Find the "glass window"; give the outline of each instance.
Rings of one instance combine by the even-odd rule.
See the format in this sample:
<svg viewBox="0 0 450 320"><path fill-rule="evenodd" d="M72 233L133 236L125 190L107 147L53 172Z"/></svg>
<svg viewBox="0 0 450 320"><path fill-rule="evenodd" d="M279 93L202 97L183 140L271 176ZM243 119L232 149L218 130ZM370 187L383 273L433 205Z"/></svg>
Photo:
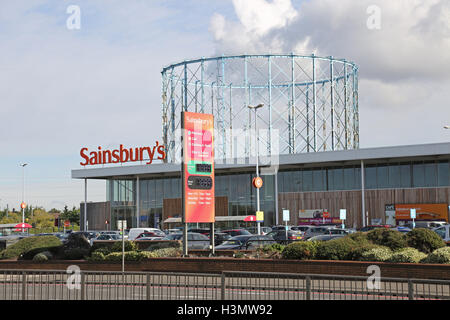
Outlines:
<svg viewBox="0 0 450 320"><path fill-rule="evenodd" d="M154 197L156 207L162 206L163 198L164 194L163 193L163 187L164 189L163 183L163 179L155 179L155 199Z"/></svg>
<svg viewBox="0 0 450 320"><path fill-rule="evenodd" d="M366 189L376 189L377 187L377 170L376 166L369 166L365 167L365 181Z"/></svg>
<svg viewBox="0 0 450 320"><path fill-rule="evenodd" d="M388 181L388 166L378 166L377 169L377 188L386 188L389 186Z"/></svg>
<svg viewBox="0 0 450 320"><path fill-rule="evenodd" d="M424 164L425 176L424 186L427 187L435 187L438 185L437 182L437 168L436 163L432 162L430 162Z"/></svg>
<svg viewBox="0 0 450 320"><path fill-rule="evenodd" d="M332 182L333 190L344 190L344 179L343 168L335 168L337 169L333 169L329 170L329 174L331 171L332 175Z"/></svg>
<svg viewBox="0 0 450 320"><path fill-rule="evenodd" d="M413 187L424 187L425 185L425 165L422 163L416 163L414 164L413 165Z"/></svg>
<svg viewBox="0 0 450 320"><path fill-rule="evenodd" d="M311 170L303 170L302 173L302 178L303 176L302 182L303 190L304 192L313 191L313 175Z"/></svg>
<svg viewBox="0 0 450 320"><path fill-rule="evenodd" d="M140 209L148 208L148 180L140 180L139 183L139 201Z"/></svg>
<svg viewBox="0 0 450 320"><path fill-rule="evenodd" d="M167 179L163 179L163 184L164 192L163 190L164 195L163 198L166 199L173 198L172 187L170 179L166 178Z"/></svg>
<svg viewBox="0 0 450 320"><path fill-rule="evenodd" d="M398 167L400 167L400 176L401 178L400 183L400 187L404 188L408 188L412 187L411 180L411 165L409 164L402 164Z"/></svg>
<svg viewBox="0 0 450 320"><path fill-rule="evenodd" d="M344 174L343 172L344 178L344 190L351 190L355 189L355 179L354 168L344 168Z"/></svg>
<svg viewBox="0 0 450 320"><path fill-rule="evenodd" d="M320 169L317 169L312 171L313 173L313 191L325 191L326 189L326 175L324 170Z"/></svg>
<svg viewBox="0 0 450 320"><path fill-rule="evenodd" d="M396 188L400 187L401 182L400 173L400 167L397 165L389 165L388 168L388 187L391 188Z"/></svg>
<svg viewBox="0 0 450 320"><path fill-rule="evenodd" d="M440 237L444 239L445 237L446 229L447 228L444 227L434 230Z"/></svg>
<svg viewBox="0 0 450 320"><path fill-rule="evenodd" d="M438 186L448 186L450 185L449 180L449 162L447 161L443 162L439 162L437 167L438 173Z"/></svg>

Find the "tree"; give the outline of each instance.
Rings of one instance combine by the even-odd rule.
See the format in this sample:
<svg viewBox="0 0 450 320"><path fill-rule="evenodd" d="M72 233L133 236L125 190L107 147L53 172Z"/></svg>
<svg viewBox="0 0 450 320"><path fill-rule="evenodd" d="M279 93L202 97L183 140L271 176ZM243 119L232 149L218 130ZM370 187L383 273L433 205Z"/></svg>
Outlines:
<svg viewBox="0 0 450 320"><path fill-rule="evenodd" d="M68 210L67 204L59 217L63 220L68 220L73 224L79 224L80 214L80 210L75 207L75 206L71 209L73 210Z"/></svg>

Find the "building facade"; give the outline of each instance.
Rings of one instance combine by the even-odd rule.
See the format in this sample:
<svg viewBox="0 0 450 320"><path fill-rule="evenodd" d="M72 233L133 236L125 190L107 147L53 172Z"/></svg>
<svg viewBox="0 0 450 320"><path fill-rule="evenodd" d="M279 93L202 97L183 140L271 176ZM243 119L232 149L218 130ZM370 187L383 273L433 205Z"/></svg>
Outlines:
<svg viewBox="0 0 450 320"><path fill-rule="evenodd" d="M262 164L263 186L260 190L260 205L264 215L264 225L270 226L283 223L281 210L286 209L290 212L289 224L296 225L310 221L304 219L311 211L328 212L331 218L339 219L340 209L347 209L346 225L357 228L373 223L387 223L386 212L388 207L403 204L446 204L448 220L448 205L450 201L450 143L433 144L319 152L302 154L282 155L277 158L276 165ZM171 226L168 221L181 217L181 166L177 164L160 163L148 165L109 167L73 170L72 177L78 179L101 179L106 181L107 197L103 203L88 203L86 220L89 228L97 230L116 229L118 220L127 220L127 227L152 227L167 228ZM237 218L256 214L256 190L252 185L252 180L255 175L255 160L250 158L230 163L215 163L216 217L237 217L234 221L227 221L226 226L238 226L247 224ZM82 225L84 225L84 204L82 204Z"/></svg>

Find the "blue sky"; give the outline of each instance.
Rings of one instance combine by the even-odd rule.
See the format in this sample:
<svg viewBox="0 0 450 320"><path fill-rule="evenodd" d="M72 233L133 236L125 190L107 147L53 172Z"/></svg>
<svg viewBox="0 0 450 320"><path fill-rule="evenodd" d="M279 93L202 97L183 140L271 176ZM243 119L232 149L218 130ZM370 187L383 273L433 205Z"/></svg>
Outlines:
<svg viewBox="0 0 450 320"><path fill-rule="evenodd" d="M25 199L27 203L48 208L78 205L84 199L83 182L70 179L70 170L80 168L80 147L115 146L121 143L135 146L152 145L161 137L160 113L161 69L165 66L182 60L225 53L280 52L314 53L347 58L360 66L360 105L361 147L367 147L448 141L448 132L442 131L442 125L450 124L449 99L450 50L449 3L443 0L425 0L418 5L413 1L366 0L356 1L313 0L305 1L275 0L158 0L149 1L89 0L82 1L38 0L3 1L0 12L0 169L0 207L19 207L22 191L22 170L18 163L29 162L25 170ZM376 32L365 29L368 6L374 4L380 6L383 20L382 29ZM81 30L67 30L67 7L74 4L81 8ZM105 182L89 182L89 201L105 201Z"/></svg>

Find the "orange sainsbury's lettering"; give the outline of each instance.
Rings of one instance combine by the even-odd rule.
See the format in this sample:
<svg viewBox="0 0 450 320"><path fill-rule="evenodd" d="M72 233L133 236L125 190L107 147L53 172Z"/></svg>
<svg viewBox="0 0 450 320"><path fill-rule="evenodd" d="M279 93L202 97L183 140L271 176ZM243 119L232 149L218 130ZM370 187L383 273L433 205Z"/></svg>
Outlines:
<svg viewBox="0 0 450 320"><path fill-rule="evenodd" d="M165 146L156 141L156 144L152 147L137 147L125 148L123 144L119 144L119 148L111 150L102 150L102 146L98 146L97 150L88 152L90 151L87 147L83 147L80 151L80 155L84 160L79 164L83 166L90 165L95 165L115 163L119 163L141 161L146 161L146 164L151 164L154 159L163 160L166 158Z"/></svg>

